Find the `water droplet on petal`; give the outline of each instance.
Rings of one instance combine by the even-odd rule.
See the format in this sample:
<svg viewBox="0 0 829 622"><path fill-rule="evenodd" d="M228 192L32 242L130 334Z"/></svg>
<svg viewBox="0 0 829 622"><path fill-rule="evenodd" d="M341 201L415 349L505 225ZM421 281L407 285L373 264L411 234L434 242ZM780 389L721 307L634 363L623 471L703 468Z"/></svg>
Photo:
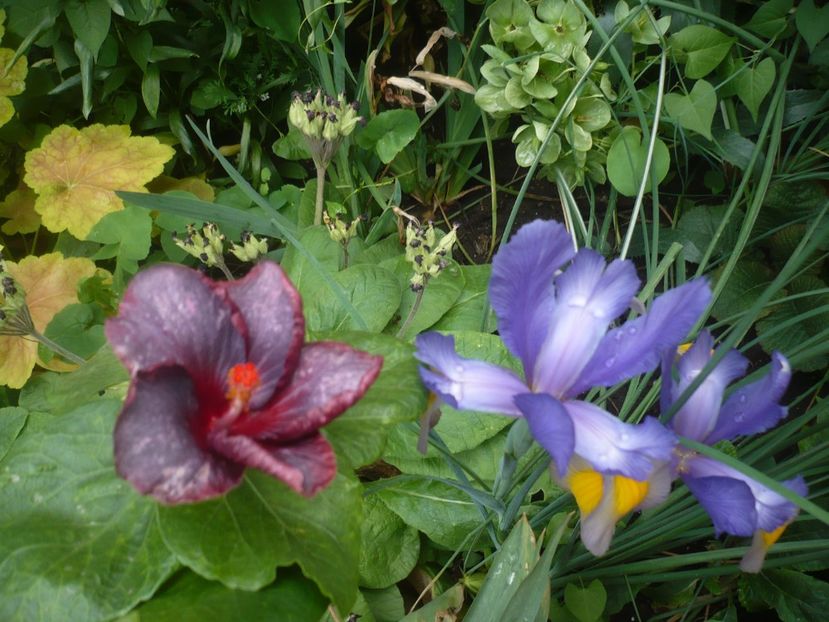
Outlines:
<svg viewBox="0 0 829 622"><path fill-rule="evenodd" d="M464 366L460 364L459 364L455 366L455 372L458 374L463 374L464 372Z"/></svg>
<svg viewBox="0 0 829 622"><path fill-rule="evenodd" d="M612 367L615 363L615 357L610 357L612 358L608 358L605 362L605 366L608 368Z"/></svg>
<svg viewBox="0 0 829 622"><path fill-rule="evenodd" d="M744 403L747 401L747 397L745 394L741 394L738 399L739 403Z"/></svg>
<svg viewBox="0 0 829 622"><path fill-rule="evenodd" d="M624 442L628 440L629 440L629 435L626 433L622 433L620 437L622 439L620 440Z"/></svg>
<svg viewBox="0 0 829 622"><path fill-rule="evenodd" d="M637 328L635 327L631 327L628 329L628 333L631 335L635 335L637 332Z"/></svg>

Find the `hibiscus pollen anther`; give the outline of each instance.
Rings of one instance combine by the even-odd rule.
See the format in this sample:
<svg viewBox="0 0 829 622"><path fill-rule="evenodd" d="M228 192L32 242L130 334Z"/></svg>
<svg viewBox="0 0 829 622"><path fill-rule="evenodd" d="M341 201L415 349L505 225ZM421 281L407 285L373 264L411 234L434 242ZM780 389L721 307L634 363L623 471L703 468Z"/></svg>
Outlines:
<svg viewBox="0 0 829 622"><path fill-rule="evenodd" d="M244 362L233 366L228 373L228 390L226 396L231 401L239 401L246 405L250 399L252 393L261 383L260 376L255 364L248 362Z"/></svg>

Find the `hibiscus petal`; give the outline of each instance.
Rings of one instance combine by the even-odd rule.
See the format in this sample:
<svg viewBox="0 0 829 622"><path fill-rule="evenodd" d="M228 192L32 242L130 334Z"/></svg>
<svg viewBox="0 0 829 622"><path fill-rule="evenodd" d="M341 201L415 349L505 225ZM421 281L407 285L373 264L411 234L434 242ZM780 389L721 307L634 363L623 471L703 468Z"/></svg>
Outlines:
<svg viewBox="0 0 829 622"><path fill-rule="evenodd" d="M527 420L531 434L542 447L553 457L558 473L565 473L573 453L575 444L575 432L570 416L560 402L549 395L528 393L516 397L514 401Z"/></svg>
<svg viewBox="0 0 829 622"><path fill-rule="evenodd" d="M193 436L192 424L198 413L199 407L192 380L181 367L164 367L148 372L139 372L133 379L124 407L116 423L114 437L116 471L141 493L151 495L163 503L172 504L200 501L223 494L239 483L243 472L243 468L203 449Z"/></svg>
<svg viewBox="0 0 829 622"><path fill-rule="evenodd" d="M304 320L300 295L278 265L270 261L261 261L244 278L234 281L214 282L214 289L230 298L243 318L246 329L248 345L247 360L255 365L259 374L261 384L252 394L249 405L252 410L260 408L276 393L289 382L300 353L304 338Z"/></svg>
<svg viewBox="0 0 829 622"><path fill-rule="evenodd" d="M746 483L729 477L693 477L686 474L682 479L696 498L710 516L714 525L716 534L726 533L739 536L751 536L757 528L757 515L754 496Z"/></svg>
<svg viewBox="0 0 829 622"><path fill-rule="evenodd" d="M643 423L635 425L625 423L595 405L580 401L572 400L563 403L573 422L575 433L575 453L590 463L595 470L603 473L616 474L642 481L648 478L657 462L669 461L677 441L675 435L652 417L646 417Z"/></svg>
<svg viewBox="0 0 829 622"><path fill-rule="evenodd" d="M679 434L698 441L704 440L714 428L717 422L726 386L736 379L744 375L749 362L735 350L730 350L708 374L700 385L676 413L670 425ZM679 375L679 382L672 390L672 400L678 398L694 381L712 357L711 349L713 340L708 332L704 331L689 351L680 359L678 367Z"/></svg>
<svg viewBox="0 0 829 622"><path fill-rule="evenodd" d="M228 370L234 365L245 360L245 346L243 337L232 321L233 309L211 290L207 279L194 270L178 265L164 264L151 267L138 273L129 284L119 308L119 315L107 321L105 331L114 351L131 373L166 365L179 365L188 371L199 386L199 393L206 387L224 387Z"/></svg>
<svg viewBox="0 0 829 622"><path fill-rule="evenodd" d="M716 425L704 441L709 445L724 439L732 439L738 435L748 435L758 433L774 427L787 413L787 408L778 403L785 392L791 377L791 368L785 357L775 351L772 355L771 369L769 373L758 381L745 386L733 392L726 401L721 410Z"/></svg>
<svg viewBox="0 0 829 622"><path fill-rule="evenodd" d="M662 353L674 350L691 329L711 300L710 287L705 279L696 279L668 291L656 298L647 313L610 331L605 335L570 393L576 395L595 386L609 386L653 369L659 363Z"/></svg>
<svg viewBox="0 0 829 622"><path fill-rule="evenodd" d="M459 356L454 349L454 337L441 335L435 331L419 335L415 342L417 349L414 357L432 368L420 367L420 373L423 383L444 401L454 408L473 410L516 416L520 416L521 412L513 401L515 396L528 392L526 384L512 372L501 367L484 362Z"/></svg>
<svg viewBox="0 0 829 622"><path fill-rule="evenodd" d="M537 220L522 227L493 259L489 292L490 302L498 318L498 332L511 352L522 360L529 381L540 348L547 334L550 319L555 303L553 277L556 271L573 256L574 252L568 233L559 222Z"/></svg>
<svg viewBox="0 0 829 622"><path fill-rule="evenodd" d="M283 445L255 440L244 436L231 436L222 431L217 431L209 440L211 447L229 458L246 466L261 470L278 479L300 494L310 497L329 484L336 474L336 459L332 448L322 435L317 433L288 445Z"/></svg>
<svg viewBox="0 0 829 622"><path fill-rule="evenodd" d="M360 399L378 376L383 362L382 358L355 349L343 343L329 342L317 342L304 345L289 385L281 392L263 409L239 418L231 427L230 434L270 439L282 442L306 436L326 424Z"/></svg>
<svg viewBox="0 0 829 622"><path fill-rule="evenodd" d="M550 324L549 332L539 352L533 376L533 389L560 397L573 394L569 389L577 380L605 334L610 323L626 309L640 284L632 263L617 260L606 266L603 258L592 250L581 249L568 269L556 279L556 304Z"/></svg>

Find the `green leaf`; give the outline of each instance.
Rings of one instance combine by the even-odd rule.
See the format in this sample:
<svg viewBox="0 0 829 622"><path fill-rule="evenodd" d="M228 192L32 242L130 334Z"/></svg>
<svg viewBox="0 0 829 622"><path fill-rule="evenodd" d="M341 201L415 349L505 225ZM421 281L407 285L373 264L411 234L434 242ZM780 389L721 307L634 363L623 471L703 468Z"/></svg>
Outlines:
<svg viewBox="0 0 829 622"><path fill-rule="evenodd" d="M774 61L767 57L752 68L744 68L735 79L735 85L737 89L737 95L749 111L756 123L760 106L763 100L772 88L776 74L776 67Z"/></svg>
<svg viewBox="0 0 829 622"><path fill-rule="evenodd" d="M803 573L786 569L771 569L755 575L742 575L740 585L740 601L745 603L762 603L775 609L782 622L799 622L824 619L829 605L829 584Z"/></svg>
<svg viewBox="0 0 829 622"><path fill-rule="evenodd" d="M361 314L370 332L380 332L387 325L399 308L402 295L401 287L396 276L392 272L376 265L361 264L352 266L336 274L334 278L342 287L348 298ZM353 319L337 300L331 296L330 292L324 283L315 282L314 290L305 294L304 303L307 329L312 331L327 330L353 330L358 328Z"/></svg>
<svg viewBox="0 0 829 622"><path fill-rule="evenodd" d="M383 367L380 374L361 400L325 427L326 436L332 444L340 461L355 468L371 463L379 458L390 430L398 423L416 420L426 410L426 393L419 378L418 363L414 358L412 346L390 336L355 332L339 332L314 336L318 338L341 341L369 353L383 356Z"/></svg>
<svg viewBox="0 0 829 622"><path fill-rule="evenodd" d="M64 10L75 37L81 41L96 59L101 46L109 33L111 17L111 9L107 0L70 0L66 5Z"/></svg>
<svg viewBox="0 0 829 622"><path fill-rule="evenodd" d="M300 243L316 258L323 269L330 273L337 273L342 254L340 246L331 239L326 228L321 225L305 229L299 239ZM306 255L290 245L286 250L281 265L302 296L313 296L320 283L317 268L309 262Z"/></svg>
<svg viewBox="0 0 829 622"><path fill-rule="evenodd" d="M427 604L401 619L400 622L434 622L438 620L443 620L455 618L454 614L460 610L463 604L464 596L464 592L463 588L459 583L447 590Z"/></svg>
<svg viewBox="0 0 829 622"><path fill-rule="evenodd" d="M116 478L112 462L112 430L121 401L110 399L88 404L61 416L31 413L25 429L0 464L0 619L11 622L84 620L90 622L110 620L150 597L175 567L175 560L165 546L158 529L155 502L137 495L127 483Z"/></svg>
<svg viewBox="0 0 829 622"><path fill-rule="evenodd" d="M100 349L106 340L103 330L104 315L100 307L90 304L72 304L60 311L50 322L45 331L45 336L85 359L91 356ZM41 359L47 362L55 355L48 348L42 347Z"/></svg>
<svg viewBox="0 0 829 622"><path fill-rule="evenodd" d="M397 622L404 617L405 613L404 601L397 586L392 586L382 590L377 590L365 589L361 591L371 613L374 617L376 622Z"/></svg>
<svg viewBox="0 0 829 622"><path fill-rule="evenodd" d="M390 163L399 152L414 139L419 129L420 120L417 114L411 110L398 109L382 112L368 122L366 126L357 134L357 144L363 148L375 151L385 165Z"/></svg>
<svg viewBox="0 0 829 622"><path fill-rule="evenodd" d="M721 223L725 213L725 206L707 206L702 205L692 207L683 214L677 225L677 241L683 244L686 260L696 263L700 262ZM714 258L730 251L736 242L740 222L743 216L742 211L736 210L733 214L721 237L717 246L714 250Z"/></svg>
<svg viewBox="0 0 829 622"><path fill-rule="evenodd" d="M0 459L1 461L17 438L24 426L28 416L28 412L26 409L17 407L5 407L0 410Z"/></svg>
<svg viewBox="0 0 829 622"><path fill-rule="evenodd" d="M565 607L581 622L595 622L601 619L607 599L607 595L604 587L599 579L594 579L587 587L581 588L572 583L568 583L565 587L564 596Z"/></svg>
<svg viewBox="0 0 829 622"><path fill-rule="evenodd" d="M795 18L796 27L808 45L810 52L829 34L829 6L817 7L813 0L802 0L797 7Z"/></svg>
<svg viewBox="0 0 829 622"><path fill-rule="evenodd" d="M420 537L417 530L405 524L401 518L393 512L381 501L372 495L364 498L364 513L362 525L362 545L360 553L360 584L370 588L386 588L406 578L415 567L420 551Z"/></svg>
<svg viewBox="0 0 829 622"><path fill-rule="evenodd" d="M377 491L376 496L408 524L423 532L436 543L451 550L461 548L468 535L480 527L481 516L476 506L469 496L458 490L440 482L429 480L400 479L387 480L388 485ZM466 542L466 547L470 546L471 542Z"/></svg>
<svg viewBox="0 0 829 622"><path fill-rule="evenodd" d="M137 609L125 622L226 622L230 620L250 621L259 620L273 620L277 611L279 622L306 622L319 619L325 611L328 601L320 593L313 583L305 579L298 571L284 570L275 583L255 592L229 589L220 583L208 581L191 572L187 572L178 576L157 596Z"/></svg>
<svg viewBox="0 0 829 622"><path fill-rule="evenodd" d="M647 156L647 145L642 143L641 131L638 127L626 126L621 131L614 141L607 155L607 168L608 178L616 189L625 196L636 196L644 174L644 169ZM661 182L667 175L670 163L670 156L667 146L657 137L653 152L652 169L649 178ZM650 187L649 183L646 188Z"/></svg>
<svg viewBox="0 0 829 622"><path fill-rule="evenodd" d="M464 287L464 277L458 265L453 261L449 261L447 267L436 277L431 278L425 288L420 306L401 338L406 339L413 339L416 335L432 326L450 309L460 297ZM389 330L396 334L402 322L408 317L417 296L411 289L409 285L409 280L413 272L411 264L401 255L395 259L384 262L380 265L391 270L397 275L403 292L399 311L400 321L392 323Z"/></svg>
<svg viewBox="0 0 829 622"><path fill-rule="evenodd" d="M715 69L726 56L736 39L708 26L696 24L684 28L670 37L669 42L672 51L678 62L685 62L685 76L691 79L698 79L705 76Z"/></svg>
<svg viewBox="0 0 829 622"><path fill-rule="evenodd" d="M55 414L60 414L93 401L104 401L117 397L123 397L129 376L110 348L105 346L83 365L70 374L51 372L37 375L28 382L20 393L19 405L33 412L49 412Z"/></svg>
<svg viewBox="0 0 829 622"><path fill-rule="evenodd" d="M665 108L669 115L684 128L699 133L709 140L712 140L711 127L716 108L716 94L711 84L704 80L697 80L689 94L685 95L674 93L665 94Z"/></svg>
<svg viewBox="0 0 829 622"><path fill-rule="evenodd" d="M787 24L788 14L793 5L793 0L767 0L759 5L759 7L750 20L744 27L750 31L767 38L771 38L784 30Z"/></svg>
<svg viewBox="0 0 829 622"><path fill-rule="evenodd" d="M88 240L107 245L91 258L100 259L116 256L116 267L113 276L115 290L121 290L129 275L138 272L138 261L146 258L150 250L152 227L152 219L148 211L136 206L128 205L122 210L107 214L94 226L87 236Z"/></svg>
<svg viewBox="0 0 829 622"><path fill-rule="evenodd" d="M302 21L302 16L299 5L295 0L288 0L280 2L273 2L269 0L248 0L247 4L251 19L257 26L271 31L276 39L290 43L297 43Z"/></svg>
<svg viewBox="0 0 829 622"><path fill-rule="evenodd" d="M748 311L773 280L775 274L766 263L746 259L738 262L731 273L727 284L716 301L711 314L720 321L730 318L733 323L739 316ZM764 309L758 317L768 315L770 309Z"/></svg>
<svg viewBox="0 0 829 622"><path fill-rule="evenodd" d="M534 535L525 516L522 516L513 528L494 558L481 588L464 619L465 622L501 622L511 599L523 581L530 573L539 559L539 549Z"/></svg>
<svg viewBox="0 0 829 622"><path fill-rule="evenodd" d="M158 65L154 64L149 64L144 72L141 85L141 93L146 108L152 118L156 118L160 99L160 71Z"/></svg>
<svg viewBox="0 0 829 622"><path fill-rule="evenodd" d="M260 589L274 580L277 566L299 564L302 570L341 611L347 611L356 598L360 535L360 485L341 474L326 488L312 498L301 497L273 478L258 471L248 470L242 484L223 497L198 504L159 508L159 518L164 540L180 561L204 577L219 580L229 587L250 590Z"/></svg>
<svg viewBox="0 0 829 622"><path fill-rule="evenodd" d="M823 293L787 301L774 306L771 313L757 323L756 328L759 340L764 350L769 353L777 349L791 357L803 343L823 332L829 324L829 294ZM792 280L786 287L788 295L810 292L827 287L826 283L818 278L806 275ZM829 344L824 341L822 351L804 360L797 358L791 361L793 368L804 371L814 371L823 367L829 362L827 351ZM801 317L808 313L816 313L808 317Z"/></svg>
<svg viewBox="0 0 829 622"><path fill-rule="evenodd" d="M431 328L432 330L451 331L474 331L493 332L496 328L496 318L489 310L489 303L487 293L491 270L491 264L483 265L459 266L464 278L464 287L462 293L453 305Z"/></svg>

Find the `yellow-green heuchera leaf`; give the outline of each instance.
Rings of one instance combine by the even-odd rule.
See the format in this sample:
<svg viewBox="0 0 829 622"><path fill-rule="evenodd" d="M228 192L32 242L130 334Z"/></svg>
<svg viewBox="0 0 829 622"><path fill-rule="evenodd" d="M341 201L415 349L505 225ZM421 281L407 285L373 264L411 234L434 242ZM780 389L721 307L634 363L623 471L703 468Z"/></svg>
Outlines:
<svg viewBox="0 0 829 622"><path fill-rule="evenodd" d="M115 190L141 192L146 191L145 184L162 173L164 164L174 155L174 150L152 137L132 137L128 126L108 126L96 124L80 130L64 125L58 127L45 137L40 147L29 152L25 161L25 182L38 194L34 209L41 215L45 227L54 232L66 230L79 239L84 239L95 224L104 216L123 208L123 201L115 194Z"/></svg>
<svg viewBox="0 0 829 622"><path fill-rule="evenodd" d="M9 97L18 95L24 91L28 67L26 56L21 56L10 66L11 61L15 54L14 50L6 48L0 48L0 126L4 125L14 116L14 108ZM0 9L0 40L5 32L4 25L6 15L4 10Z"/></svg>

